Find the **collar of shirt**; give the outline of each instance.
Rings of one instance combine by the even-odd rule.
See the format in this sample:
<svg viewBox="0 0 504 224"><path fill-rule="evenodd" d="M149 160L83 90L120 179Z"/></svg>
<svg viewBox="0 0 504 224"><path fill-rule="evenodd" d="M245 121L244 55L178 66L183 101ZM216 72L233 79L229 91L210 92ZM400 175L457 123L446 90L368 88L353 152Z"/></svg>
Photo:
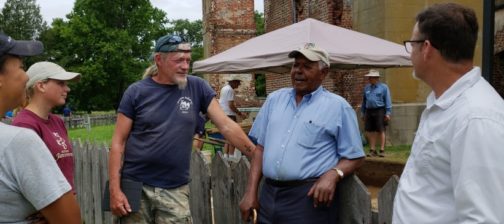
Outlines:
<svg viewBox="0 0 504 224"><path fill-rule="evenodd" d="M435 98L434 91L430 93L427 99L427 110L435 106L436 106L444 110L450 107L461 94L465 92L469 88L475 84L481 77L481 72L479 67L474 67L473 69L465 74L460 78L450 87L437 99Z"/></svg>
<svg viewBox="0 0 504 224"><path fill-rule="evenodd" d="M312 98L319 96L324 89L322 85L321 85L314 91L310 93L303 96L302 102L306 101L306 103L307 103L311 102ZM294 87L290 93L293 104L295 101L296 103L295 99L296 93L296 89L295 91ZM296 105L295 103L294 105Z"/></svg>

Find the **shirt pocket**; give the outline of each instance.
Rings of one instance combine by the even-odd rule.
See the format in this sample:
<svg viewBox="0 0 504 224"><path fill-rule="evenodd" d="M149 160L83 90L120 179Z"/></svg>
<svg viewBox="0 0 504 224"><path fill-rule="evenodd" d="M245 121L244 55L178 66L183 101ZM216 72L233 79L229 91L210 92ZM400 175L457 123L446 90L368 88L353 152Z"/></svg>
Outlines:
<svg viewBox="0 0 504 224"><path fill-rule="evenodd" d="M301 127L303 131L301 133L298 137L297 143L304 148L313 149L315 148L315 145L320 137L323 133L324 129L321 125L318 125L310 121L308 122L303 122Z"/></svg>
<svg viewBox="0 0 504 224"><path fill-rule="evenodd" d="M413 147L412 154L413 154L415 159L414 161L416 168L416 173L423 174L429 172L431 164L434 147L434 142L422 136L418 136L418 139L415 140Z"/></svg>

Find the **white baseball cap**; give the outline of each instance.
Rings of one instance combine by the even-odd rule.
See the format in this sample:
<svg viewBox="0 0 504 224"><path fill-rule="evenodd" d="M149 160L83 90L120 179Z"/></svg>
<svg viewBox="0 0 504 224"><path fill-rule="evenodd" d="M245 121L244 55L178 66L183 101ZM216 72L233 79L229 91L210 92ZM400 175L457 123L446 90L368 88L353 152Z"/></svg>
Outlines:
<svg viewBox="0 0 504 224"><path fill-rule="evenodd" d="M313 43L308 43L291 52L288 54L289 58L294 58L298 56L300 54L304 55L308 60L313 61L323 61L328 67L330 66L330 62L328 53L324 50L320 48L319 48Z"/></svg>
<svg viewBox="0 0 504 224"><path fill-rule="evenodd" d="M54 63L45 61L43 62L38 62L32 65L26 72L29 77L29 81L27 83L27 88L31 87L38 81L49 79L68 81L78 80L80 77L80 73L68 72L60 66Z"/></svg>
<svg viewBox="0 0 504 224"><path fill-rule="evenodd" d="M380 73L376 70L372 70L374 69L370 70L368 74L365 75L365 77L380 77Z"/></svg>

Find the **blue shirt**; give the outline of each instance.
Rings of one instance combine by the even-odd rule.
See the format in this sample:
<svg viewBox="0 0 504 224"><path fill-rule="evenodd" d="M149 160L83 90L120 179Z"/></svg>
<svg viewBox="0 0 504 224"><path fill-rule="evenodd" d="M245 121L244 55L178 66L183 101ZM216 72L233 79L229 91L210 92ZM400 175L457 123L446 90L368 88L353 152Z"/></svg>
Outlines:
<svg viewBox="0 0 504 224"><path fill-rule="evenodd" d="M322 175L337 164L340 158L354 159L364 156L362 145L355 113L351 106L341 97L327 91L322 86L310 94L305 95L299 105L296 105L294 88L284 88L271 93L260 110L250 131L250 136L256 139L258 143L264 147L263 166L263 173L265 177L278 180L297 180L318 177Z"/></svg>
<svg viewBox="0 0 504 224"><path fill-rule="evenodd" d="M122 171L122 176L136 181L140 181L147 185L167 189L172 189L189 183L189 168L193 137L201 112L206 113L209 105L216 94L206 81L198 77L189 76L186 88L181 90L175 85L165 85L157 83L150 78L144 79L133 84L126 90L121 101L118 111L134 121L125 146L124 161Z"/></svg>
<svg viewBox="0 0 504 224"><path fill-rule="evenodd" d="M385 107L386 111L386 115L390 115L392 106L391 103L390 91L387 85L380 82L374 85L368 83L364 89L364 94L361 109L362 114L364 114L366 109L371 109Z"/></svg>

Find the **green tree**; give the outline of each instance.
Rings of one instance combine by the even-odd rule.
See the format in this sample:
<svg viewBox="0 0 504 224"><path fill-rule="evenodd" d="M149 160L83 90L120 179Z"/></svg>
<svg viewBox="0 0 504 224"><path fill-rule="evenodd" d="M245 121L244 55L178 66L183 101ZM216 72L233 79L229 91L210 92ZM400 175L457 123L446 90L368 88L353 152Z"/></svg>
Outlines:
<svg viewBox="0 0 504 224"><path fill-rule="evenodd" d="M255 11L254 12L254 18L256 25L256 34L257 36L261 35L265 33L264 20L264 14L257 11L257 10Z"/></svg>
<svg viewBox="0 0 504 224"><path fill-rule="evenodd" d="M15 39L21 39L23 40L30 39L36 40L42 32L47 29L47 24L43 19L40 13L40 7L37 5L35 0L7 0L1 12L0 17L0 31L2 31Z"/></svg>
<svg viewBox="0 0 504 224"><path fill-rule="evenodd" d="M89 111L96 110L109 110L117 108L123 93L129 84L140 79L143 71L148 65L154 40L160 36L165 34L167 21L165 13L151 5L150 0L77 0L71 13L67 15L68 21L57 19L53 21L51 29L43 33L43 40L47 48L46 56L49 60L54 61L71 71L81 72L82 76L81 81L71 85L70 101L76 109Z"/></svg>

